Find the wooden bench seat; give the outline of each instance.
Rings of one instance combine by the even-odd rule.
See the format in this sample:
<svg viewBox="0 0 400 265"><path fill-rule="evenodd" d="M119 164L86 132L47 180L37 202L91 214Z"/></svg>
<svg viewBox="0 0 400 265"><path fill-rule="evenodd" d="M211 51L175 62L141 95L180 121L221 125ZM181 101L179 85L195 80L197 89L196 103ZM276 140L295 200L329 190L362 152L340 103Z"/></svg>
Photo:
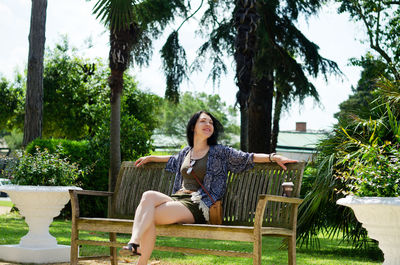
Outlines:
<svg viewBox="0 0 400 265"><path fill-rule="evenodd" d="M288 264L296 264L296 239L297 209L302 200L298 198L300 191L302 177L305 163L288 164L288 170L284 171L275 163L257 164L253 169L236 174L228 173L227 190L222 201L224 212L224 221L222 225L197 224L184 224L162 225L156 227L157 235L162 236L249 242L253 242L253 253L244 252L162 246L156 245L155 249L165 251L171 251L198 254L211 254L216 255L253 258L253 264L261 265L261 236L276 236L288 238ZM93 259L97 257L78 257L78 245L101 245L110 247L110 254L111 264L118 264L116 248L125 245L116 241L117 233L130 234L132 230L134 212L139 203L143 192L149 190L156 190L167 194L171 194L174 179L174 175L164 170L166 163L149 163L137 169L132 162L123 162L121 167L116 186L115 192L75 190L70 190L72 210L71 257L71 264L77 264L79 260ZM79 195L104 196L112 196L112 205L110 213L111 218L96 218L80 217L79 212ZM79 231L96 231L109 233L109 241L79 240ZM281 183L290 181L294 183L293 197L284 197Z"/></svg>

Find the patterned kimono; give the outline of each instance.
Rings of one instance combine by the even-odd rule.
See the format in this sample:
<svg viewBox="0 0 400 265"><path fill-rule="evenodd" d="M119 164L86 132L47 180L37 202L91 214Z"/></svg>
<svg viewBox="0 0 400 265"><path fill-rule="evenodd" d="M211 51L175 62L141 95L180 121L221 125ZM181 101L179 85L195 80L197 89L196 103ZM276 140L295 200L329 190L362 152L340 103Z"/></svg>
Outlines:
<svg viewBox="0 0 400 265"><path fill-rule="evenodd" d="M203 184L215 201L216 201L222 198L226 190L226 184L228 172L229 171L237 173L254 167L253 154L240 151L233 148L221 145L211 145L209 151L206 173L204 177ZM176 174L173 189L173 193L176 193L182 186L182 176L180 172L180 169L184 159L191 149L192 148L188 146L184 148L177 154L171 157L167 163L166 170ZM208 219L208 209L212 204L212 202L208 195L204 192L202 188L200 187L197 192L192 194L192 200L199 202L200 206L207 221Z"/></svg>

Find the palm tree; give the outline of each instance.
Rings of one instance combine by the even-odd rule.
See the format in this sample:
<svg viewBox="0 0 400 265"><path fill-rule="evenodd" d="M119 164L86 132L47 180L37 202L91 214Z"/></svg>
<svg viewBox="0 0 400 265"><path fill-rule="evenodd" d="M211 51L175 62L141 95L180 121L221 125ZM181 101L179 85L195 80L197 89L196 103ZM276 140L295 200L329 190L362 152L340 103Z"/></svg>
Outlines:
<svg viewBox="0 0 400 265"><path fill-rule="evenodd" d="M326 59L319 55L318 51L319 47L310 41L298 30L294 24L301 12L307 16L317 12L321 5L322 1L300 1L288 0L283 3L282 1L258 1L257 6L257 11L260 16L259 26L257 30L257 52L255 56L255 65L253 73L256 85L252 87L249 105L249 151L256 152L274 152L279 132L279 122L281 110L286 107L295 99L302 100L309 95L318 101L318 92L311 82L307 78L306 73L314 77L322 73L325 77L329 72L339 73L336 63ZM271 122L271 113L272 105L274 105L274 115ZM272 138L267 138L270 134Z"/></svg>
<svg viewBox="0 0 400 265"><path fill-rule="evenodd" d="M27 86L25 108L24 129L23 146L26 146L28 143L42 135L43 103L43 65L45 42L45 32L46 18L47 0L39 0L35 1L32 1L31 16L31 20L29 38L28 72L27 81Z"/></svg>
<svg viewBox="0 0 400 265"><path fill-rule="evenodd" d="M97 16L110 30L110 41L109 66L111 71L109 79L111 112L110 125L110 161L109 184L109 190L113 191L121 162L120 147L120 124L121 96L123 89L123 79L124 73L129 66L132 60L138 65L148 64L149 59L151 55L151 40L150 36L156 38L173 18L176 13L186 14L187 8L183 0L151 0L147 1L131 0L99 0L96 4L93 11Z"/></svg>

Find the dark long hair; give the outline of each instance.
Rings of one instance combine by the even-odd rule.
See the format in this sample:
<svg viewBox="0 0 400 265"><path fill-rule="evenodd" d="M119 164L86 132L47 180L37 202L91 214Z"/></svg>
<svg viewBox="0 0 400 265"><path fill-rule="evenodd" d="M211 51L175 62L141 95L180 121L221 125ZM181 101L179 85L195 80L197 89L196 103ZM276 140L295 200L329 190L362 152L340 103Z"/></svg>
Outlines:
<svg viewBox="0 0 400 265"><path fill-rule="evenodd" d="M210 145L216 145L218 140L219 134L223 132L223 127L222 125L213 115L206 111L201 110L197 112L192 116L188 122L186 130L187 139L189 146L193 147L194 141L194 131L195 125L201 114L204 113L208 115L212 119L213 123L214 131L212 135L207 139L207 144Z"/></svg>

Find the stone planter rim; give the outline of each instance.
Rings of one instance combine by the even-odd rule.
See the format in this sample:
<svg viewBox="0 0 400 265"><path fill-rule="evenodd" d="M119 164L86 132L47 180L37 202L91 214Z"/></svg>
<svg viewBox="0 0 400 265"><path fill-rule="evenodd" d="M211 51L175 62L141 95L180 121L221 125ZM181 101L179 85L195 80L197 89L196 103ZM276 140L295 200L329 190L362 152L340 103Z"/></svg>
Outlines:
<svg viewBox="0 0 400 265"><path fill-rule="evenodd" d="M349 195L344 198L337 200L337 204L345 206L350 205L354 205L359 204L359 205L363 204L392 205L400 205L400 197L361 197L350 195Z"/></svg>
<svg viewBox="0 0 400 265"><path fill-rule="evenodd" d="M44 186L24 185L3 185L5 186L1 186L0 190L4 192L10 191L27 192L64 192L70 190L81 190L81 188L80 187L72 186Z"/></svg>

